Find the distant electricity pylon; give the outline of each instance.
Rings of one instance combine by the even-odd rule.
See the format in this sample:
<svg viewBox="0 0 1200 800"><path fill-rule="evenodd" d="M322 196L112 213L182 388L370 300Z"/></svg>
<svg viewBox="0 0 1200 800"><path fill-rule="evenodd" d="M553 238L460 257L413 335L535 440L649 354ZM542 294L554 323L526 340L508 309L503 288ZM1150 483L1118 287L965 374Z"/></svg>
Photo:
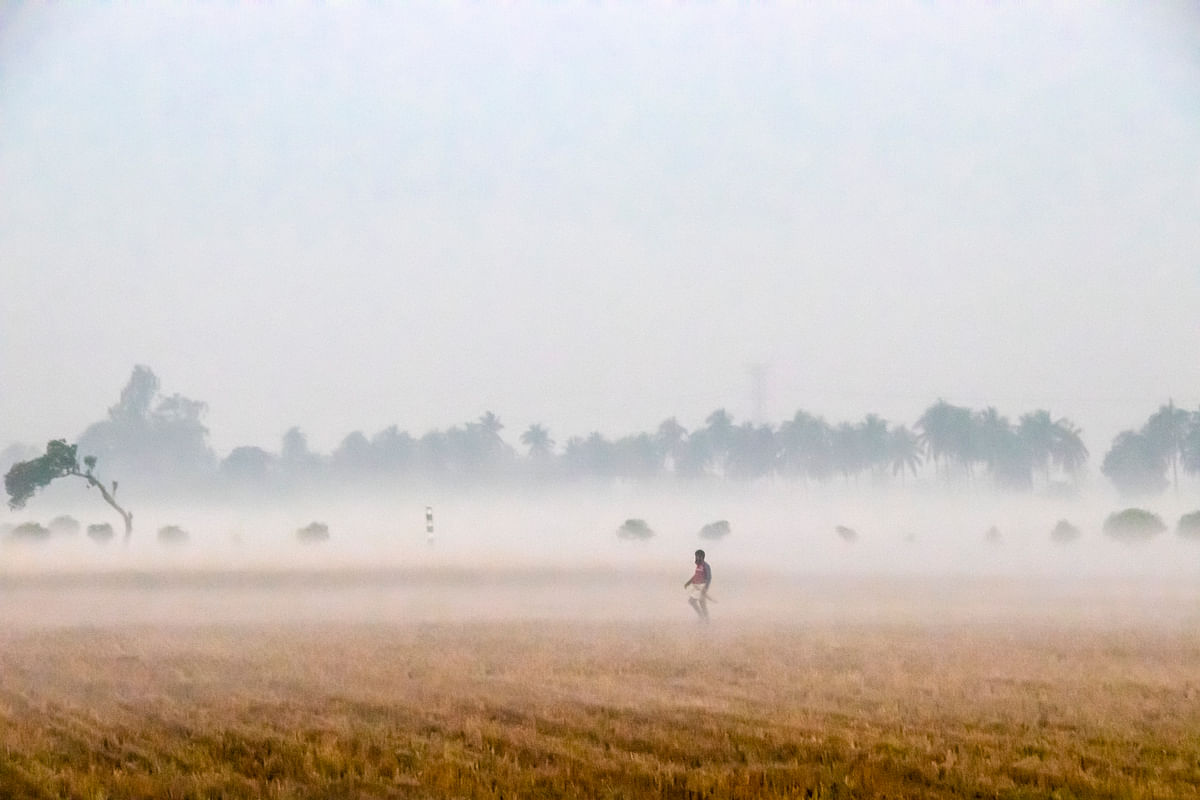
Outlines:
<svg viewBox="0 0 1200 800"><path fill-rule="evenodd" d="M425 517L426 525L427 541L431 546L434 542L434 532L433 511L431 506L425 506Z"/></svg>

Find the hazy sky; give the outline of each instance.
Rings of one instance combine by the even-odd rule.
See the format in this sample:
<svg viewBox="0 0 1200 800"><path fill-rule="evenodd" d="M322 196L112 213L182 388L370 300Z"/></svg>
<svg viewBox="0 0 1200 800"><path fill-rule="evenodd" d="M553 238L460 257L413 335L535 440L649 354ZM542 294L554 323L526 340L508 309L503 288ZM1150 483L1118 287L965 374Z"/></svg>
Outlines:
<svg viewBox="0 0 1200 800"><path fill-rule="evenodd" d="M212 442L220 453L240 443L276 448L285 429L298 424L323 451L351 432L397 425L417 435L497 412L512 443L532 421L549 425L555 437L651 429L671 414L691 429L716 407L777 422L801 407L836 421L874 412L908 425L937 397L1014 416L1041 406L1076 420L1097 456L1118 428L1136 425L1168 397L1189 408L1200 406L1200 12L1193 3L965 4L451 4L131 3L7 4L0 24L0 443L75 436L111 406L136 363L153 367L166 390L208 402ZM756 401L750 366L766 365L763 399Z"/></svg>

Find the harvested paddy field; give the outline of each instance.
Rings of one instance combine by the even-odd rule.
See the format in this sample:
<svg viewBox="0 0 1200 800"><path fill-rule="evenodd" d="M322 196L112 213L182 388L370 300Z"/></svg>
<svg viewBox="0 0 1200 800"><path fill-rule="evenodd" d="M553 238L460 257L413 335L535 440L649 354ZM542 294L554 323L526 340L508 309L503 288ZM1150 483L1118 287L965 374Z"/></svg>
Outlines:
<svg viewBox="0 0 1200 800"><path fill-rule="evenodd" d="M709 625L698 625L678 592L665 612L637 616L632 606L658 597L634 592L646 575L608 584L596 574L518 573L483 580L466 572L430 575L367 572L360 575L7 577L0 584L6 625L0 630L0 796L9 797L1088 797L1200 797L1200 641L1193 589L1150 583L1037 590L1033 583L960 578L936 584L923 580L815 577L795 583L729 576ZM386 612L355 620L349 610L364 592ZM255 598L259 616L228 611ZM298 597L310 598L286 617L278 609ZM770 597L791 613L765 614ZM157 599L171 609L171 621L153 611Z"/></svg>

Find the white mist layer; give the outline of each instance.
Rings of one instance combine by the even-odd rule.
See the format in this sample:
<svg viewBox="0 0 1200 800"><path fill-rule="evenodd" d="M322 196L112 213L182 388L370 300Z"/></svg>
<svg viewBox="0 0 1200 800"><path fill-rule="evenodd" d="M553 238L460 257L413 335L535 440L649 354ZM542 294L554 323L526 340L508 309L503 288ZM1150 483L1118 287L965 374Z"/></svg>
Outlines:
<svg viewBox="0 0 1200 800"><path fill-rule="evenodd" d="M291 570L448 568L479 572L517 569L689 571L694 548L705 548L718 578L725 569L785 576L812 574L1028 576L1200 576L1200 543L1176 536L1173 527L1181 514L1195 509L1170 495L1145 506L1161 516L1169 530L1139 545L1114 541L1101 532L1105 517L1128 505L1108 496L1068 499L975 492L952 495L922 491L868 491L777 485L688 491L622 486L528 494L483 491L347 498L257 508L234 506L133 507L136 527L130 542L124 545L119 527L112 541L100 545L84 535L60 535L39 544L7 541L0 551L0 575L133 570ZM59 513L71 513L85 524L108 519L103 506L38 508L35 500L25 511L9 513L8 522L47 521ZM616 531L627 518L644 519L656 534L647 541L619 539ZM329 541L307 544L297 541L296 530L314 520L329 525ZM1068 544L1053 543L1049 533L1060 518L1080 528L1080 538ZM156 539L158 528L176 524L190 534L187 543L167 546ZM732 533L717 542L697 535L705 523L727 519ZM434 508L434 536L430 543L425 530L425 505ZM853 542L837 536L836 525L855 530ZM984 534L994 526L1000 540L990 542Z"/></svg>

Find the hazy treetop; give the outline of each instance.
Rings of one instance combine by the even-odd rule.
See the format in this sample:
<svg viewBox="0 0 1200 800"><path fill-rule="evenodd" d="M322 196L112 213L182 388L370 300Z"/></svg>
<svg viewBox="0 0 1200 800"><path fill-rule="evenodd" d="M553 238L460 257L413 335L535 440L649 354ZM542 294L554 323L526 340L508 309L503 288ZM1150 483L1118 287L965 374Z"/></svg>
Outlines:
<svg viewBox="0 0 1200 800"><path fill-rule="evenodd" d="M935 398L1012 413L1039 407L1070 416L1100 442L1172 396L1182 408L1200 405L1200 327L1200 14L1192 4L989 4L674 6L314 5L180 4L19 5L0 14L0 255L7 279L0 297L0 443L75 436L112 401L135 363L152 364L167 386L207 402L215 447L274 444L295 423L324 451L352 430L400 426L418 432L496 411L512 441L534 421L561 439L591 431L649 430L672 414L690 429L715 407L778 420L800 407L841 419L873 412L909 423ZM767 365L758 390L751 377L753 364Z"/></svg>

